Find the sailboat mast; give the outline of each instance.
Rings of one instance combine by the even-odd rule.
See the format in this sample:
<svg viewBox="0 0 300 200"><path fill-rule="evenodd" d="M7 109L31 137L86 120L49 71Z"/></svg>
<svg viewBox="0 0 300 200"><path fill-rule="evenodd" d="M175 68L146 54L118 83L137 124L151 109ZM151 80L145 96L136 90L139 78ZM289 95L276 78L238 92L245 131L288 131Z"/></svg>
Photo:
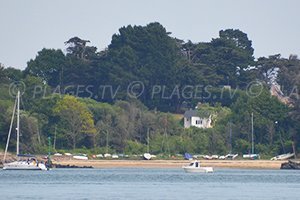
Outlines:
<svg viewBox="0 0 300 200"><path fill-rule="evenodd" d="M17 99L16 97L15 102L12 115L11 122L9 130L9 132L6 145L5 150L4 156L3 159L3 163L5 162L8 149L8 147L9 143L12 130L14 118L17 104Z"/></svg>
<svg viewBox="0 0 300 200"><path fill-rule="evenodd" d="M229 125L230 127L230 155L232 152L232 127L231 120Z"/></svg>
<svg viewBox="0 0 300 200"><path fill-rule="evenodd" d="M150 150L149 149L149 128L147 128L147 152L148 154Z"/></svg>
<svg viewBox="0 0 300 200"><path fill-rule="evenodd" d="M252 154L254 154L254 133L253 118L253 113L252 111L251 118L251 129L252 143Z"/></svg>
<svg viewBox="0 0 300 200"><path fill-rule="evenodd" d="M106 153L108 153L108 145L109 147L108 138L108 131L106 131Z"/></svg>
<svg viewBox="0 0 300 200"><path fill-rule="evenodd" d="M20 91L18 91L17 96L17 141L16 154L19 155L19 143L20 129L19 124L20 126Z"/></svg>

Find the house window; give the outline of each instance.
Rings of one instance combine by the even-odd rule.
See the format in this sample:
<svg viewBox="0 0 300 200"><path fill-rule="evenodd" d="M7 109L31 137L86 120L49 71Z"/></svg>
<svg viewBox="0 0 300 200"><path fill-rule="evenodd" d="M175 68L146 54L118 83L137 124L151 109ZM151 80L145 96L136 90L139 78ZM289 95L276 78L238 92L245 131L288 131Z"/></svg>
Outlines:
<svg viewBox="0 0 300 200"><path fill-rule="evenodd" d="M200 124L201 125L202 124L202 120L196 120L196 124Z"/></svg>

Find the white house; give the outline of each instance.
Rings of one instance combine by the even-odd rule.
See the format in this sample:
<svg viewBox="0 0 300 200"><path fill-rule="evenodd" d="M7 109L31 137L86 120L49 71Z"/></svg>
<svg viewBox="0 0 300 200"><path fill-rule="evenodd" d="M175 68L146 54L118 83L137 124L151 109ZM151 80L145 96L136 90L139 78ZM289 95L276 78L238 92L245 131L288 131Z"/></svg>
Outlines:
<svg viewBox="0 0 300 200"><path fill-rule="evenodd" d="M211 128L212 126L211 114L208 118L203 118L199 117L197 110L189 110L184 113L184 128L190 128L192 126L200 128Z"/></svg>

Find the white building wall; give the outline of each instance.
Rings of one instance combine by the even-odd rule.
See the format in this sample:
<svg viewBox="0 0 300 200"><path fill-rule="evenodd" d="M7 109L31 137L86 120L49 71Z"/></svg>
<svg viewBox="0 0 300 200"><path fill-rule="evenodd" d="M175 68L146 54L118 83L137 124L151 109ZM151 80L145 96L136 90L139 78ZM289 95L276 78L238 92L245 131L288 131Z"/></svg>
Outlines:
<svg viewBox="0 0 300 200"><path fill-rule="evenodd" d="M211 117L207 118L202 118L195 116L194 116L190 118L184 118L184 127L186 128L190 128L192 126L200 128L210 128L212 127L211 122Z"/></svg>
<svg viewBox="0 0 300 200"><path fill-rule="evenodd" d="M189 118L184 118L184 128L190 128L191 124L191 119Z"/></svg>

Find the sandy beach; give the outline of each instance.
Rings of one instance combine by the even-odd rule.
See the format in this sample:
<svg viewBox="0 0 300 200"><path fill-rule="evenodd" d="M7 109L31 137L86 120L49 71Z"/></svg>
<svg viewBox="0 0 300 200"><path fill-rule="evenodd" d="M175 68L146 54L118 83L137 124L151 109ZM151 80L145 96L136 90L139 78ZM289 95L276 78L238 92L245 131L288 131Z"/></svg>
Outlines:
<svg viewBox="0 0 300 200"><path fill-rule="evenodd" d="M184 165L191 163L187 160L132 160L128 159L123 160L119 159L113 160L106 159L96 160L91 159L87 160L77 160L70 157L64 156L60 157L52 156L51 159L54 164L66 165L85 166L91 166L94 168L180 168ZM281 164L288 161L255 160L200 160L202 166L208 166L218 168L232 168L253 169L280 169ZM12 161L14 157L10 153L8 156L8 160ZM3 152L0 152L0 159L2 160L3 156ZM37 157L42 158L41 155ZM0 166L2 166L2 163L0 163Z"/></svg>
<svg viewBox="0 0 300 200"><path fill-rule="evenodd" d="M53 163L56 164L66 165L85 166L91 166L95 168L180 168L184 165L188 165L190 161L184 160L75 160L73 159L56 161L54 158ZM217 168L231 168L254 169L280 169L281 163L286 162L287 161L281 161L259 160L201 160L202 166L209 166Z"/></svg>

